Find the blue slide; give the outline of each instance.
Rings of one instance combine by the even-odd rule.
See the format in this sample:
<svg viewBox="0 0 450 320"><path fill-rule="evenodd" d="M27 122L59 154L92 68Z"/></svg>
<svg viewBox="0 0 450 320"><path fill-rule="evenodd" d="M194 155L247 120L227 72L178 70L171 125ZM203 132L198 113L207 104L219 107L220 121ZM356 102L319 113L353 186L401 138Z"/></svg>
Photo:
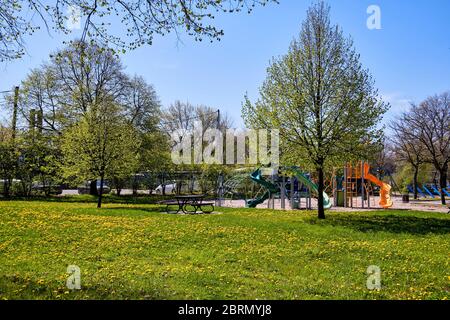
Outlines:
<svg viewBox="0 0 450 320"><path fill-rule="evenodd" d="M419 187L417 187L417 190L421 197L426 198L426 195L424 194L423 193ZM409 192L414 194L414 190L412 186L410 185L408 185L407 188Z"/></svg>
<svg viewBox="0 0 450 320"><path fill-rule="evenodd" d="M424 185L423 184L423 189L432 197L434 198L435 197L433 193Z"/></svg>
<svg viewBox="0 0 450 320"><path fill-rule="evenodd" d="M440 195L440 193L438 189L437 189L435 185L431 185L432 190L433 188L433 193L434 191L436 195Z"/></svg>
<svg viewBox="0 0 450 320"><path fill-rule="evenodd" d="M426 198L426 196L422 190L418 187L417 186L418 191L422 196Z"/></svg>
<svg viewBox="0 0 450 320"><path fill-rule="evenodd" d="M439 190L437 189L435 185L432 185L433 191L439 195L441 194ZM449 197L450 197L450 195L447 191L446 189L443 189L444 194Z"/></svg>

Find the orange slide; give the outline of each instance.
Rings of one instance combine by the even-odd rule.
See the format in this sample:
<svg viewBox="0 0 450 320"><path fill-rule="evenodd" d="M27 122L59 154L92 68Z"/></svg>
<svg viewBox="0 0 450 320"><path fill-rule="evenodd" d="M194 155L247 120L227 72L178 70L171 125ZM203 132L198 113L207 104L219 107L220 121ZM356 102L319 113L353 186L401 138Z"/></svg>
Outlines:
<svg viewBox="0 0 450 320"><path fill-rule="evenodd" d="M389 208L393 206L393 202L392 202L390 194L391 186L388 184L380 180L373 175L369 172L370 166L366 163L364 163L364 178L379 186L380 188L380 198L379 205L384 208Z"/></svg>

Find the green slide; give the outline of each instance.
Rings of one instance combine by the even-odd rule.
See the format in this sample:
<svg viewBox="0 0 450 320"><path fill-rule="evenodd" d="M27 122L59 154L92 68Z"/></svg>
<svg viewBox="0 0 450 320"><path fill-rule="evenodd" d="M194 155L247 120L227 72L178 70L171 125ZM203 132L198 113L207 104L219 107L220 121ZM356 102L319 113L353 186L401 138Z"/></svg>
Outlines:
<svg viewBox="0 0 450 320"><path fill-rule="evenodd" d="M304 173L299 170L295 168L289 168L303 184L309 187L314 193L318 194L318 186L307 177ZM323 204L325 209L330 209L332 206L331 201L327 194L323 191Z"/></svg>
<svg viewBox="0 0 450 320"><path fill-rule="evenodd" d="M261 174L261 171L262 170L258 169L250 175L250 178L256 183L261 185L268 190L261 196L257 198L250 200L247 201L246 206L249 208L256 208L256 206L262 203L270 197L270 194L276 194L280 192L280 191L279 187L263 178Z"/></svg>
<svg viewBox="0 0 450 320"><path fill-rule="evenodd" d="M268 181L262 177L260 168L258 169L249 176L254 182L263 186L267 191L261 196L257 198L247 201L246 205L250 208L256 208L256 206L262 203L270 197L270 194L277 194L280 192L280 188L276 185ZM300 182L311 189L312 192L318 194L318 186L307 177L303 172L293 166L287 169L293 172ZM327 194L323 191L323 204L325 209L330 209L332 206L331 201Z"/></svg>

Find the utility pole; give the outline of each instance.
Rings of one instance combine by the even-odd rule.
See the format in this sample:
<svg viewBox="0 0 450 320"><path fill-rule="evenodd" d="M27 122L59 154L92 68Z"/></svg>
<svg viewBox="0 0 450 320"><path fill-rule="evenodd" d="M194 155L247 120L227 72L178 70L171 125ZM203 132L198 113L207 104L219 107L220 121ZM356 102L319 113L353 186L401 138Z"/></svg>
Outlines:
<svg viewBox="0 0 450 320"><path fill-rule="evenodd" d="M16 86L14 90L14 102L13 106L12 125L12 139L15 140L16 135L17 119L18 101L19 90L19 86Z"/></svg>

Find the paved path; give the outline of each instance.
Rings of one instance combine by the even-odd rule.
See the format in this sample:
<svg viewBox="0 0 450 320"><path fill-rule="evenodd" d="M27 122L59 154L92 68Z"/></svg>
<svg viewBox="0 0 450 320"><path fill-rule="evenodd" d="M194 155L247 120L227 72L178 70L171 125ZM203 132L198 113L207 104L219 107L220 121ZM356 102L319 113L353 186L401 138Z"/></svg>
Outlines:
<svg viewBox="0 0 450 320"><path fill-rule="evenodd" d="M393 197L394 206L390 209L416 210L421 211L436 212L447 213L449 210L447 206L442 206L439 201L412 201L409 203L403 203L401 198ZM353 211L357 210L360 211L373 211L383 209L378 205L379 197L371 197L371 209L353 208L333 207L329 210L338 212ZM224 206L229 207L240 208L245 207L245 200L225 200ZM276 210L281 210L281 200L276 199L274 204ZM266 200L263 204L259 204L257 208L268 208L268 201ZM313 198L312 200L312 208L317 210L317 200ZM286 209L290 210L290 202L286 200ZM305 206L304 198L302 202L302 208L306 207ZM358 206L360 206L360 201L358 201ZM333 202L333 198L331 198L332 204Z"/></svg>

